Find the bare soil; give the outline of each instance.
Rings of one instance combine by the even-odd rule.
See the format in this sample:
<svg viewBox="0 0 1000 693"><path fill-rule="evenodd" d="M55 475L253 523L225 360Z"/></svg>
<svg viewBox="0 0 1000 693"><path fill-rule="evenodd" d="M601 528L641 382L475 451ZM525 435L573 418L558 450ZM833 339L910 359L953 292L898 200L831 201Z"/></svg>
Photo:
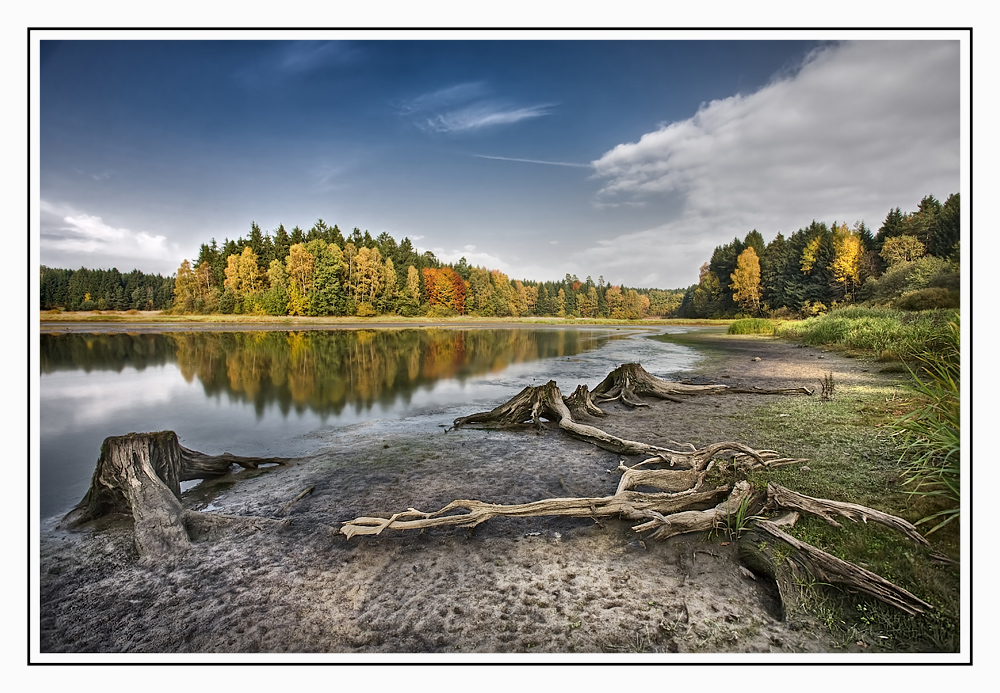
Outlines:
<svg viewBox="0 0 1000 693"><path fill-rule="evenodd" d="M822 626L801 616L780 621L774 597L763 583L742 575L732 543L702 534L681 536L659 543L641 541L628 522L551 518L496 518L471 531L445 528L348 539L337 533L341 523L362 515L386 515L411 508L432 511L457 498L516 503L561 496L600 496L615 492L619 456L554 431L435 430L423 433L348 439L289 467L271 467L201 484L183 495L186 508L275 519L257 527L239 527L198 538L189 552L167 562L140 563L132 543L129 518L110 518L78 531L42 528L40 571L40 645L42 653L551 653L654 652L792 653L833 651L835 643ZM748 386L813 388L827 371L841 384L878 379L877 365L767 338L719 336L704 336L709 351L694 378ZM774 400L771 396L723 395L694 398L682 404L652 400L648 409L628 410L616 404L604 407L611 416L591 422L616 435L656 444L674 440L698 445L741 438L733 414ZM279 509L311 485L316 489L280 516ZM559 383L566 394L576 383Z"/></svg>

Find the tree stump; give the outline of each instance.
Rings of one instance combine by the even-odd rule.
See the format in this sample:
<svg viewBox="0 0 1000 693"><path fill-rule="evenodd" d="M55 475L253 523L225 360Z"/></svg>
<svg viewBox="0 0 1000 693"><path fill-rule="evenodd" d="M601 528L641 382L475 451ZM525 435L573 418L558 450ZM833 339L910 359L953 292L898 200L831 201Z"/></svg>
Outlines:
<svg viewBox="0 0 1000 693"><path fill-rule="evenodd" d="M707 394L781 394L785 395L800 394L812 395L813 391L804 387L796 388L768 389L755 387L743 388L717 384L694 385L686 383L663 380L651 375L639 363L628 363L620 366L610 373L591 393L598 404L617 400L630 407L634 408L648 405L640 400L639 396L649 396L676 402L683 402L682 397Z"/></svg>
<svg viewBox="0 0 1000 693"><path fill-rule="evenodd" d="M134 433L106 438L88 492L78 505L64 517L62 525L72 528L111 513L129 514L133 517L135 546L142 557L160 557L184 550L191 543L185 527L185 511L180 502L180 482L221 476L229 472L231 463L248 468L256 468L262 463L288 464L285 458L238 457L228 453L212 456L187 449L180 445L176 434L170 430L152 433Z"/></svg>

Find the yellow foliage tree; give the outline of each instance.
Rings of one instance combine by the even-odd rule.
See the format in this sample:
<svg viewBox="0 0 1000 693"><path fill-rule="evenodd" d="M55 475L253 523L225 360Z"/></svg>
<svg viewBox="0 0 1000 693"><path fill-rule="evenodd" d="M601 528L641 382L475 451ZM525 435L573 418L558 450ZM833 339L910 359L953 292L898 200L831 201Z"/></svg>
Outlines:
<svg viewBox="0 0 1000 693"><path fill-rule="evenodd" d="M750 245L738 256L736 268L730 276L734 300L742 307L755 314L760 311L761 291L759 258L754 248Z"/></svg>
<svg viewBox="0 0 1000 693"><path fill-rule="evenodd" d="M844 294L853 297L855 287L859 284L864 251L864 247L861 239L857 233L849 228L846 224L835 226L832 231L833 237L834 258L831 267L833 277L836 282L843 284Z"/></svg>
<svg viewBox="0 0 1000 693"><path fill-rule="evenodd" d="M286 263L286 272L288 277L289 291L288 311L289 315L306 315L309 307L309 297L312 292L315 262L314 257L309 253L304 244L299 243L291 246Z"/></svg>

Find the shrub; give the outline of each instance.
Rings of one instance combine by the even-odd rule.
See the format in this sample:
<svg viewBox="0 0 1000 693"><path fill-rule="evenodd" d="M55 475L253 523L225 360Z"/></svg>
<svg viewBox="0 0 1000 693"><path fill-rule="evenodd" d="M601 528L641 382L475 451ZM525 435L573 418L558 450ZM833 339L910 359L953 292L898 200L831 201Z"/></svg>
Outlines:
<svg viewBox="0 0 1000 693"><path fill-rule="evenodd" d="M453 317L458 315L457 311L452 307L441 305L433 305L426 312L427 317L439 318L448 317Z"/></svg>
<svg viewBox="0 0 1000 693"><path fill-rule="evenodd" d="M355 316L360 317L373 317L377 315L376 311L372 305L366 302L362 302L357 305Z"/></svg>
<svg viewBox="0 0 1000 693"><path fill-rule="evenodd" d="M906 311L918 311L951 308L958 308L960 304L960 297L958 293L944 288L927 288L908 293L897 299L893 304L896 308Z"/></svg>
<svg viewBox="0 0 1000 693"><path fill-rule="evenodd" d="M926 256L916 260L899 262L891 267L878 279L869 279L863 287L860 296L863 300L878 303L886 303L909 293L928 288L942 288L958 291L959 273L955 265L941 258L930 256Z"/></svg>
<svg viewBox="0 0 1000 693"><path fill-rule="evenodd" d="M774 334L775 330L775 323L768 319L754 318L745 318L733 322L729 327L728 334L740 335L745 334Z"/></svg>

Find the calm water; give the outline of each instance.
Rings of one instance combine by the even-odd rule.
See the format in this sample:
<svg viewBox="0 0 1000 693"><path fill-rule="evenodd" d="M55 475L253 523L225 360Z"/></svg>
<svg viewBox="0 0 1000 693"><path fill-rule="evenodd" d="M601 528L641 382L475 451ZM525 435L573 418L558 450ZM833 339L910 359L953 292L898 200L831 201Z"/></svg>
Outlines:
<svg viewBox="0 0 1000 693"><path fill-rule="evenodd" d="M144 334L43 334L40 338L41 474L40 513L43 518L67 512L86 492L104 437L136 431L175 430L184 446L214 455L226 451L238 454L293 456L307 455L335 441L338 435L376 435L389 428L433 431L460 415L491 408L527 385L555 379L566 394L582 382L593 387L620 362L639 361L654 375L668 377L691 367L697 357L691 350L645 338L651 332L622 329L585 330L551 329L400 329L291 332L277 331L208 332Z"/></svg>

